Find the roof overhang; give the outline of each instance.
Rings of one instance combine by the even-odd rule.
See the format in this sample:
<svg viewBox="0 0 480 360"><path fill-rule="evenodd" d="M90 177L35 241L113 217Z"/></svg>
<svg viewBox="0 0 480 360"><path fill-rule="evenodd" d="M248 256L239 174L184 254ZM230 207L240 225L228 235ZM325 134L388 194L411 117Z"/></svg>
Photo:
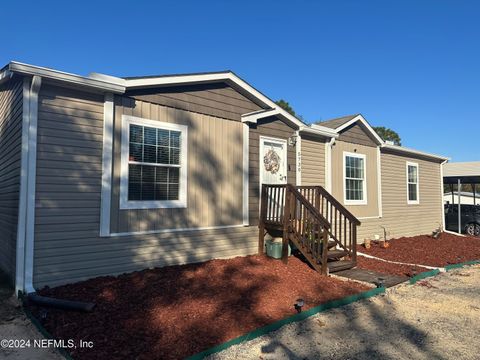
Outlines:
<svg viewBox="0 0 480 360"><path fill-rule="evenodd" d="M261 110L245 114L242 117L242 122L247 123L253 123L257 124L258 120L273 116L277 117L296 126L300 132L304 133L308 133L314 135L319 135L325 137L338 137L338 133L331 129L326 127L315 125L307 125L302 122L299 123L297 119L289 113L282 109L282 108L275 104L276 108Z"/></svg>
<svg viewBox="0 0 480 360"><path fill-rule="evenodd" d="M62 82L77 85L77 86L89 88L97 91L117 93L125 93L125 87L123 83L123 79L117 79L120 81L106 81L94 78L87 77L60 71L48 68L42 67L16 62L10 62L4 70L4 71L16 74L31 76L37 76L57 82Z"/></svg>
<svg viewBox="0 0 480 360"><path fill-rule="evenodd" d="M408 148L401 146L384 143L381 147L383 149L388 149L394 151L411 155L414 155L424 157L442 162L447 162L445 161L451 160L447 157L446 157L439 155L420 151L413 149Z"/></svg>

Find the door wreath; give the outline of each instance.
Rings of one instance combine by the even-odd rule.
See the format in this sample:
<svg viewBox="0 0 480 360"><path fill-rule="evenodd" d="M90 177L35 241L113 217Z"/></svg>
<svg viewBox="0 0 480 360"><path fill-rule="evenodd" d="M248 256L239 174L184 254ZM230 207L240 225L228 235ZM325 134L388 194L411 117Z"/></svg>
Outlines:
<svg viewBox="0 0 480 360"><path fill-rule="evenodd" d="M268 150L263 159L264 165L265 170L273 174L277 173L280 167L280 156L276 153L274 149L269 149L271 150Z"/></svg>

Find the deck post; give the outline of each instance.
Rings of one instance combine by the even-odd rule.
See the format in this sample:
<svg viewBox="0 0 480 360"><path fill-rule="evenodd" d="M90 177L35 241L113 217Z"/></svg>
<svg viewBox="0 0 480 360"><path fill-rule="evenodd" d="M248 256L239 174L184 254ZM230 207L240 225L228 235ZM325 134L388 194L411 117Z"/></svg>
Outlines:
<svg viewBox="0 0 480 360"><path fill-rule="evenodd" d="M289 235L289 225L292 209L292 202L294 198L292 195L288 185L286 185L285 190L285 198L284 217L283 222L282 245L282 260L286 265L288 262L288 252L289 238L288 233Z"/></svg>
<svg viewBox="0 0 480 360"><path fill-rule="evenodd" d="M261 189L261 194L260 198L261 204L260 208L259 225L259 233L258 250L258 254L261 255L264 253L264 249L265 227L266 208L267 202L267 196L265 184L262 184Z"/></svg>
<svg viewBox="0 0 480 360"><path fill-rule="evenodd" d="M328 232L326 228L322 226L323 231L322 236L322 254L321 273L324 275L328 275L328 245L329 237Z"/></svg>

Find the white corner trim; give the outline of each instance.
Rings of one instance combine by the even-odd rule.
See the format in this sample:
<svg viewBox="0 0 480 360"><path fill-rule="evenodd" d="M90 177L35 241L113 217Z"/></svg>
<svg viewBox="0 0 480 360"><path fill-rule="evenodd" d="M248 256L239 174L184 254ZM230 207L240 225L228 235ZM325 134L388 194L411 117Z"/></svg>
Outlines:
<svg viewBox="0 0 480 360"><path fill-rule="evenodd" d="M243 125L243 205L242 209L243 213L243 225L248 226L249 224L249 126L246 122Z"/></svg>
<svg viewBox="0 0 480 360"><path fill-rule="evenodd" d="M325 179L325 186L327 191L331 194L332 192L332 156L333 147L335 142L335 138L332 138L328 143L327 141L325 145L326 147L326 152L325 156L326 158Z"/></svg>
<svg viewBox="0 0 480 360"><path fill-rule="evenodd" d="M300 131L296 131L296 186L301 186L302 182L302 164L301 143L302 139L301 138Z"/></svg>
<svg viewBox="0 0 480 360"><path fill-rule="evenodd" d="M19 291L29 294L35 291L33 285L34 242L35 208L36 161L37 153L38 100L38 96L43 78L34 75L30 83L29 79L24 79L23 88L23 97L22 138L21 171L19 205L18 224L17 228L16 279L15 290L17 296Z"/></svg>
<svg viewBox="0 0 480 360"><path fill-rule="evenodd" d="M377 189L378 207L379 217L382 218L383 216L383 204L382 185L382 181L381 160L381 154L380 147L377 147Z"/></svg>
<svg viewBox="0 0 480 360"><path fill-rule="evenodd" d="M121 158L120 189L120 209L144 209L167 208L187 208L187 196L188 166L187 162L188 140L188 127L183 125L136 117L127 115L122 115L121 144ZM130 124L136 124L142 126L149 126L157 128L179 131L182 133L180 152L180 179L179 200L143 201L128 201L128 178L129 134L129 128Z"/></svg>
<svg viewBox="0 0 480 360"><path fill-rule="evenodd" d="M206 227L186 228L176 228L156 230L147 230L143 231L129 232L111 233L111 237L131 236L140 235L159 234L164 233L187 232L199 231L212 230L217 230L233 228L237 228L248 227L248 225L241 224L237 225L233 225L211 226Z"/></svg>
<svg viewBox="0 0 480 360"><path fill-rule="evenodd" d="M337 132L341 132L343 129L347 128L353 124L357 122L359 122L363 124L368 130L373 137L377 140L378 144L383 146L386 143L381 138L375 131L361 114L360 114L355 117L346 123L342 125L335 129Z"/></svg>
<svg viewBox="0 0 480 360"><path fill-rule="evenodd" d="M111 198L112 181L113 149L113 134L114 112L114 98L112 93L106 93L104 100L104 115L103 138L102 165L102 177L101 200L100 223L100 237L106 237L110 235Z"/></svg>
<svg viewBox="0 0 480 360"><path fill-rule="evenodd" d="M25 254L26 224L27 194L28 159L28 145L29 125L30 113L29 109L30 105L30 79L26 77L23 80L23 109L22 118L21 161L20 180L19 203L16 248L16 266L15 289L15 294L17 297L20 291L24 291Z"/></svg>
<svg viewBox="0 0 480 360"><path fill-rule="evenodd" d="M420 204L420 196L419 185L420 179L419 168L419 164L414 162L407 161L406 164L406 186L407 204L410 205L416 205ZM408 184L409 186L408 170L409 166L412 166L417 168L417 180L416 184L417 200L410 200L409 197Z"/></svg>
<svg viewBox="0 0 480 360"><path fill-rule="evenodd" d="M367 182L367 160L365 154L355 153L344 151L343 154L343 185L344 205L368 205ZM362 184L363 196L363 200L347 200L346 178L346 156L350 157L354 157L358 158L363 159L364 171L364 175Z"/></svg>
<svg viewBox="0 0 480 360"><path fill-rule="evenodd" d="M446 231L445 215L444 202L443 198L444 190L444 166L448 161L447 159L440 164L440 175L441 179L440 190L440 199L441 197L440 206L440 211L442 222L441 221L443 231Z"/></svg>

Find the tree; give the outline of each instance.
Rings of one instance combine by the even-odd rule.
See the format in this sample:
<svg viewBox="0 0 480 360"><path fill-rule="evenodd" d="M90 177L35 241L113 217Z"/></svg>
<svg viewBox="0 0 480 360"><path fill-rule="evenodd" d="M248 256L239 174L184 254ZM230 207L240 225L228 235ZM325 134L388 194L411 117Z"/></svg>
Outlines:
<svg viewBox="0 0 480 360"><path fill-rule="evenodd" d="M381 126L377 127L373 127L373 128L378 135L385 141L391 141L396 145L400 146L401 144L401 139L398 133L391 129Z"/></svg>
<svg viewBox="0 0 480 360"><path fill-rule="evenodd" d="M287 101L281 99L275 102L275 103L292 115L294 116L298 116L297 115L294 110Z"/></svg>

